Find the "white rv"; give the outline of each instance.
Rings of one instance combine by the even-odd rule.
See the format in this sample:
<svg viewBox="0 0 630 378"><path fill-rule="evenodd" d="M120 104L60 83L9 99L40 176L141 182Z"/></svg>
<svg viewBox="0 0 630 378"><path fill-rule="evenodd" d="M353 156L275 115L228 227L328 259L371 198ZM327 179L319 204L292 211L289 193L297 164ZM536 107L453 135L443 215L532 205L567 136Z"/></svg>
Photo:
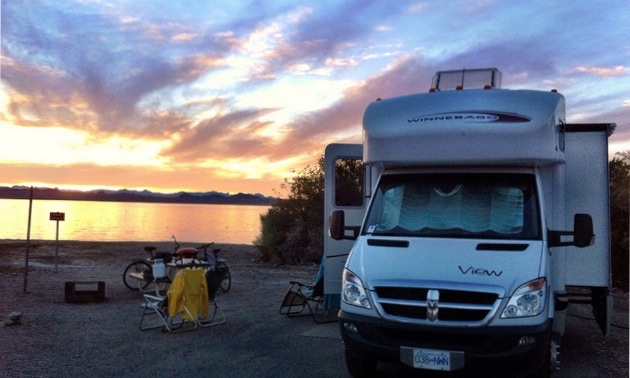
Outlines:
<svg viewBox="0 0 630 378"><path fill-rule="evenodd" d="M353 376L369 375L376 369L377 361L396 361L420 369L455 371L462 369L530 372L538 377L556 369L568 304L573 300L590 303L602 331L607 334L612 307L611 286L607 142L615 124L566 124L564 97L555 91L510 90L500 89L501 73L496 69L437 72L430 92L371 102L363 115L363 145L332 144L326 148L326 228L330 232L325 241L325 290L329 304L340 301L339 321L348 369ZM363 181L351 188L359 197L348 199L348 181L339 175L345 163L360 158L365 166Z"/></svg>

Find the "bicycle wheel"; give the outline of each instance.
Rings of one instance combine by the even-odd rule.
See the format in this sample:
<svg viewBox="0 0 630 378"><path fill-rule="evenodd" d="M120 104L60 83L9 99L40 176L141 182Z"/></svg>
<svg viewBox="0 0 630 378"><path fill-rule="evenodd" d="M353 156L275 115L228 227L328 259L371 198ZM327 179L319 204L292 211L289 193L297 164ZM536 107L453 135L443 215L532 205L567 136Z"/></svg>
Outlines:
<svg viewBox="0 0 630 378"><path fill-rule="evenodd" d="M224 279L221 284L220 288L220 292L224 293L229 291L231 287L231 276L229 268L226 264L225 266L223 266L227 271Z"/></svg>
<svg viewBox="0 0 630 378"><path fill-rule="evenodd" d="M135 261L128 265L124 272L123 277L123 281L126 287L130 289L135 291L139 290L144 289L150 284L153 278L152 275L152 267L148 262L144 261Z"/></svg>

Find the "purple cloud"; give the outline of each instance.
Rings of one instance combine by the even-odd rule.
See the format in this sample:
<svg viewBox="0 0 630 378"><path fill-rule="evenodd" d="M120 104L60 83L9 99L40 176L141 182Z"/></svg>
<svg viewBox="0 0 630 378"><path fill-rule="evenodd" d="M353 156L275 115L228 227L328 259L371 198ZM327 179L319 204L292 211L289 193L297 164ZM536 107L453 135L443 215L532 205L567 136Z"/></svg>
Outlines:
<svg viewBox="0 0 630 378"><path fill-rule="evenodd" d="M398 2L394 5L386 2L355 0L342 3L335 7L317 7L307 16L296 25L296 30L290 33L285 41L280 42L277 48L267 53L264 65L251 80L253 81L273 79L296 63L306 63L314 67L320 67L325 65L327 59L341 55L351 46L355 44L364 44L374 32L374 26L375 16L381 22L385 22L390 18L405 12L413 1Z"/></svg>
<svg viewBox="0 0 630 378"><path fill-rule="evenodd" d="M100 14L79 14L39 4L11 3L3 8L2 18L3 26L2 53L6 57L3 61L2 80L24 99L10 104L11 115L22 124L37 126L63 125L67 127L76 127L96 132L159 135L177 128L169 124L148 124L153 118L146 118L138 112L137 105L144 96L157 90L194 81L202 75L222 66L222 59L237 43L229 34L204 36L197 43L204 47L201 53L179 42L176 47L167 41L162 45L148 39L149 35L138 31L144 24L122 23L117 19Z"/></svg>
<svg viewBox="0 0 630 378"><path fill-rule="evenodd" d="M378 98L385 98L427 91L430 86L429 82L422 82L422 78L429 78L433 76L434 70L432 66L412 57L408 57L399 60L389 69L370 78L364 82L345 91L343 98L328 108L306 114L290 125L290 130L283 143L285 147L282 151L282 156L293 156L308 151L315 153L324 149L324 140L328 139L333 135L356 131L356 136L352 141L356 143L361 141L361 125L363 114L368 104Z"/></svg>

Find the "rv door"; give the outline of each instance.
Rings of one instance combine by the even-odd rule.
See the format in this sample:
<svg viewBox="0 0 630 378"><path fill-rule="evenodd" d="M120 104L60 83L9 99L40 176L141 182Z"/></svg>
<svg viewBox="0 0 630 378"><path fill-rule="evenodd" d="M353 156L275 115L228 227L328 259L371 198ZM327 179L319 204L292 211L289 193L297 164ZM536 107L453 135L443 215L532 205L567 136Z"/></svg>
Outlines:
<svg viewBox="0 0 630 378"><path fill-rule="evenodd" d="M334 210L344 210L346 227L359 227L363 219L366 209L366 177L362 159L362 144L331 144L326 147L325 154L325 193L324 216L324 260L325 270L324 291L326 308L338 307L340 303L341 282L343 269L348 255L354 243L352 240L335 240L329 236L330 216Z"/></svg>

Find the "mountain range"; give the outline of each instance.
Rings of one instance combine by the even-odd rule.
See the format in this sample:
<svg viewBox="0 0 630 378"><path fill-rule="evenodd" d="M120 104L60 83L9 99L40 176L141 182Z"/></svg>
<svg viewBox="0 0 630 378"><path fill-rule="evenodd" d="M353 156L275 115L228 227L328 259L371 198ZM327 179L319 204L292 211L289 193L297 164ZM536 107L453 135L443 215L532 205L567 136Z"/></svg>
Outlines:
<svg viewBox="0 0 630 378"><path fill-rule="evenodd" d="M107 190L103 189L88 191L69 190L54 188L33 187L33 199L60 200L94 201L135 202L170 203L215 204L250 205L263 205L268 206L273 204L278 198L255 194L248 194L244 193L230 194L213 191L209 192L181 192L165 194L144 190L140 191L124 189L120 190ZM0 198L15 199L28 199L30 195L30 187L22 186L14 186L10 187L0 186Z"/></svg>

